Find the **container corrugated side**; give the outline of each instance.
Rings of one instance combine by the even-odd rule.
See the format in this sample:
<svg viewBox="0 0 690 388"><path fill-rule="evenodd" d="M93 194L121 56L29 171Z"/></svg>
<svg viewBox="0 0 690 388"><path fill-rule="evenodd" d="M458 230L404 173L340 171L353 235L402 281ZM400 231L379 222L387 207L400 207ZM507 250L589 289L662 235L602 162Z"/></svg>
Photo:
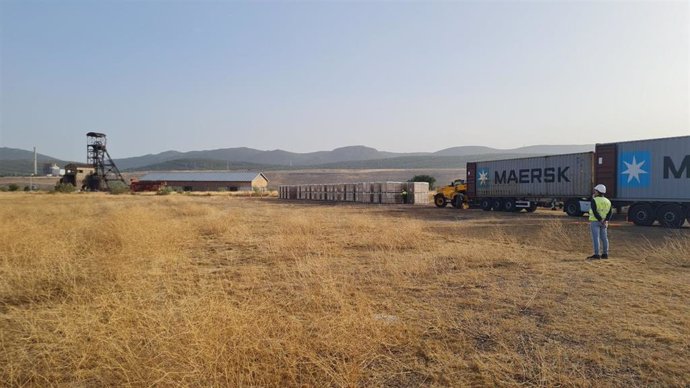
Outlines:
<svg viewBox="0 0 690 388"><path fill-rule="evenodd" d="M593 183L593 152L582 153L492 161L476 162L475 180L477 197L585 197L591 194Z"/></svg>
<svg viewBox="0 0 690 388"><path fill-rule="evenodd" d="M690 201L690 136L655 139L616 143L617 147L617 194L615 199L630 201Z"/></svg>

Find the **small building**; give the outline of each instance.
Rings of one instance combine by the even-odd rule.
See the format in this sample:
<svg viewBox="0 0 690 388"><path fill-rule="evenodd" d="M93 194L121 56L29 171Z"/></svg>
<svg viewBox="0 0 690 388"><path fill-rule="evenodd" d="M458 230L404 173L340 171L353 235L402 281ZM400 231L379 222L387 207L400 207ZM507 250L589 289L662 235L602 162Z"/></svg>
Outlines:
<svg viewBox="0 0 690 388"><path fill-rule="evenodd" d="M93 166L89 164L77 163L70 163L65 166L65 172L59 182L66 184L70 184L74 186L78 189L84 189L87 184L87 177L93 174L95 170Z"/></svg>
<svg viewBox="0 0 690 388"><path fill-rule="evenodd" d="M132 183L132 187L133 191L142 191L152 187L169 187L176 190L189 191L242 191L265 190L268 185L268 180L262 172L211 172L205 171L203 172L157 172L149 173L141 177L136 181Z"/></svg>

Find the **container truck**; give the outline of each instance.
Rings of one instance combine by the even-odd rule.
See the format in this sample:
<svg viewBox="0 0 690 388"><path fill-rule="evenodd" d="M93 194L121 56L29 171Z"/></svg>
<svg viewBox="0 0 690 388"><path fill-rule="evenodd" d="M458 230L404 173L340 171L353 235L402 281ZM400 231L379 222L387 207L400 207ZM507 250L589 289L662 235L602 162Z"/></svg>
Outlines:
<svg viewBox="0 0 690 388"><path fill-rule="evenodd" d="M533 211L537 206L558 203L563 205L563 209L569 216L580 216L589 211L589 199L594 185L601 183L607 186L606 195L618 211L628 206L628 220L638 225L648 226L658 222L665 227L681 227L687 218L690 223L690 136L600 144L596 144L594 152L467 163L467 200L485 210L518 211L522 209Z"/></svg>
<svg viewBox="0 0 690 388"><path fill-rule="evenodd" d="M479 162L471 162L467 164L467 192L471 202L478 204L483 210L518 211L522 209L533 211L540 205L557 203L565 203L564 210L571 215L582 215L580 201L586 201L593 187L594 152L582 153Z"/></svg>
<svg viewBox="0 0 690 388"><path fill-rule="evenodd" d="M628 220L638 225L650 226L657 221L665 227L681 227L687 218L690 223L690 136L675 137L601 144L597 144L595 148L596 157L595 170L597 182L607 185L607 195L612 201L614 207L628 206Z"/></svg>

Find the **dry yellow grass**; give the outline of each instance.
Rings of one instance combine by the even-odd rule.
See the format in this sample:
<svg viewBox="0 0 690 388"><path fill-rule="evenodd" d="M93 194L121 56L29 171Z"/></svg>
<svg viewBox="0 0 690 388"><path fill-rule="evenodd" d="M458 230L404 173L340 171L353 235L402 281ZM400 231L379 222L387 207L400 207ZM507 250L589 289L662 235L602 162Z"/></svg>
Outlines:
<svg viewBox="0 0 690 388"><path fill-rule="evenodd" d="M153 385L282 386L555 386L682 386L690 384L688 347L690 340L690 264L690 238L686 231L672 232L666 240L632 239L619 246L614 261L587 263L581 260L590 248L583 226L554 219L525 231L518 220L514 224L464 221L437 221L408 217L405 212L381 212L382 207L314 205L232 197L65 195L6 193L0 195L0 380L8 385L147 386Z"/></svg>

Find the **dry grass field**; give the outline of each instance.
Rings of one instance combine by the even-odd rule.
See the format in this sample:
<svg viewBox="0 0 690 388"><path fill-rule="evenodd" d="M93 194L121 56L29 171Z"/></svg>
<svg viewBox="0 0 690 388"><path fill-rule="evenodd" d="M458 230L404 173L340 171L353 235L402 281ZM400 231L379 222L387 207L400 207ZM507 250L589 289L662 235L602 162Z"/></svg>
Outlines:
<svg viewBox="0 0 690 388"><path fill-rule="evenodd" d="M585 224L547 211L518 215L448 209L285 202L272 198L235 198L230 196L63 194L0 193L0 382L9 386L155 386L393 386L688 386L690 382L690 231L632 227L618 221L611 226L612 260L585 263L590 247Z"/></svg>

